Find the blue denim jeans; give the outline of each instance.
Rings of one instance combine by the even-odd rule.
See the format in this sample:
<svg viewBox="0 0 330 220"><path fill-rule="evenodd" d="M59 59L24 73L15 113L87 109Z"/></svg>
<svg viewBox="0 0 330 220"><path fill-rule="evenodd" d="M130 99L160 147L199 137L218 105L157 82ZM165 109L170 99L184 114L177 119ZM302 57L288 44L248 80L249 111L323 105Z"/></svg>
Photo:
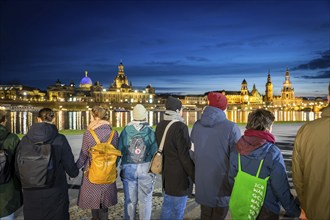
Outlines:
<svg viewBox="0 0 330 220"><path fill-rule="evenodd" d="M7 216L1 217L0 220L14 220L14 213L11 214Z"/></svg>
<svg viewBox="0 0 330 220"><path fill-rule="evenodd" d="M179 197L175 196L172 196L165 194L164 193L164 197L161 212L161 219L164 220L176 220L183 219L185 207L186 207L187 197L188 196L183 196Z"/></svg>
<svg viewBox="0 0 330 220"><path fill-rule="evenodd" d="M145 219L147 220L151 218L152 204L152 196L156 175L148 172L148 170L150 163L142 163L140 164L125 164L121 166L121 170L120 175L123 183L124 193L124 207L125 219L130 219L134 220L136 217L136 213L137 203L139 206L139 219Z"/></svg>

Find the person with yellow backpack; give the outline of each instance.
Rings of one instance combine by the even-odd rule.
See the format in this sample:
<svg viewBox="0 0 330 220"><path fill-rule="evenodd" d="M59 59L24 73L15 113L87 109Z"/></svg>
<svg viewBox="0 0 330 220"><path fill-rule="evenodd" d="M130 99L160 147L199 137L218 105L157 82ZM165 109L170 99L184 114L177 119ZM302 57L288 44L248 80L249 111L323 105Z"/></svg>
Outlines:
<svg viewBox="0 0 330 220"><path fill-rule="evenodd" d="M87 129L83 136L82 146L79 158L76 162L78 169L83 168L84 172L77 202L78 206L83 209L91 209L92 216L92 220L108 220L108 208L117 204L117 192L116 179L117 175L116 168L116 161L118 156L121 156L121 152L117 150L118 142L118 132L113 130L109 122L109 110L107 107L99 106L93 106L91 113L92 117Z"/></svg>

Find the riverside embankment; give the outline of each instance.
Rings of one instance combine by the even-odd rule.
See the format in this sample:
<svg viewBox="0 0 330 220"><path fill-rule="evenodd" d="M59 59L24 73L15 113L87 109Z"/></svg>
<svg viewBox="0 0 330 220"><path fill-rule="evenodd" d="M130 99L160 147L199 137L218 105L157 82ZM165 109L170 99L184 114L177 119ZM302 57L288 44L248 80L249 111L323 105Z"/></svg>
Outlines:
<svg viewBox="0 0 330 220"><path fill-rule="evenodd" d="M273 129L273 133L276 139L276 143L281 150L284 157L288 172L288 175L291 183L291 164L293 144L295 136L298 130L305 122L299 123L284 123L274 124ZM76 204L81 181L82 171L77 178L68 181L69 185L70 214L72 220L84 220L91 219L90 210L83 210L78 208ZM118 193L118 204L109 209L109 219L123 219L124 198L122 182L118 177L117 181ZM162 203L161 176L158 176L153 195L152 219L159 219ZM184 219L200 219L200 210L199 205L195 201L194 197L188 198L188 200L185 212ZM82 135L68 135L67 137L76 160L79 156L82 141ZM17 220L23 219L23 214L22 210L19 210L15 218ZM243 125L239 125L240 128L243 134L245 129ZM228 215L226 219L230 219L230 215ZM292 191L295 194L294 188Z"/></svg>

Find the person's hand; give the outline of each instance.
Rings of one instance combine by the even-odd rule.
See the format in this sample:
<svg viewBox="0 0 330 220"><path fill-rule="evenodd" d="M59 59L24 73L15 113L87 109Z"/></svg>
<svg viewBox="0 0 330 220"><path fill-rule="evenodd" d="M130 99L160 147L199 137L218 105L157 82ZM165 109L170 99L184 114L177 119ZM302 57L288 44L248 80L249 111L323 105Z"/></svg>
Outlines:
<svg viewBox="0 0 330 220"><path fill-rule="evenodd" d="M75 177L70 177L68 178L70 182L71 181L75 179Z"/></svg>
<svg viewBox="0 0 330 220"><path fill-rule="evenodd" d="M301 211L299 218L299 219L303 220L307 220L307 217L305 212L302 208Z"/></svg>

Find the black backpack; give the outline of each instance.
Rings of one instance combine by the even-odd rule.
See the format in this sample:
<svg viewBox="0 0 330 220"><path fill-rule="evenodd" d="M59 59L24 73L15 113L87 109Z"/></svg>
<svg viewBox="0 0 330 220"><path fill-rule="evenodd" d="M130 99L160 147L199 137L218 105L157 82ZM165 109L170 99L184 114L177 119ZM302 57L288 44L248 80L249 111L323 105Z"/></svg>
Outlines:
<svg viewBox="0 0 330 220"><path fill-rule="evenodd" d="M33 143L29 140L23 144L22 140L21 141L16 154L16 162L18 170L20 181L21 179L22 188L47 188L52 187L55 181L55 155L53 147L51 143L42 143L44 142Z"/></svg>
<svg viewBox="0 0 330 220"><path fill-rule="evenodd" d="M0 141L0 185L3 184L8 183L11 177L11 167L9 163L9 151L5 149L4 150L3 144L9 134L9 132L6 137L4 139Z"/></svg>

